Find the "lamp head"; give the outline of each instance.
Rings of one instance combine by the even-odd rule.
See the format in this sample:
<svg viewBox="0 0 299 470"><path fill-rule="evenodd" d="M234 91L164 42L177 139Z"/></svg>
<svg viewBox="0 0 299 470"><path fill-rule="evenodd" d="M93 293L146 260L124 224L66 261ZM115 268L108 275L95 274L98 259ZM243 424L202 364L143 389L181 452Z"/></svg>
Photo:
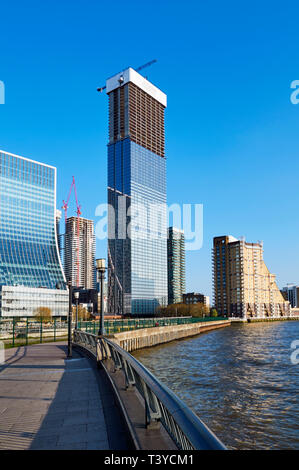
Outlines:
<svg viewBox="0 0 299 470"><path fill-rule="evenodd" d="M106 268L105 263L105 259L103 258L99 259L96 259L96 266L97 270L101 271L99 272L104 272Z"/></svg>

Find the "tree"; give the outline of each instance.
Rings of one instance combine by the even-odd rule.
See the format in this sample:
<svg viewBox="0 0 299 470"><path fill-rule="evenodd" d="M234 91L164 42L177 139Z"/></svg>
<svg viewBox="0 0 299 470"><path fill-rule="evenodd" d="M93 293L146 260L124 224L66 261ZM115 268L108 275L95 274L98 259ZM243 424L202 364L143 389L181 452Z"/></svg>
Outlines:
<svg viewBox="0 0 299 470"><path fill-rule="evenodd" d="M211 317L217 317L218 315L218 313L216 309L214 308L212 308L210 313Z"/></svg>
<svg viewBox="0 0 299 470"><path fill-rule="evenodd" d="M81 305L78 305L78 320L88 320L90 318L90 314L87 312L86 308ZM73 319L76 318L76 306L73 306L73 310L72 308L73 314Z"/></svg>
<svg viewBox="0 0 299 470"><path fill-rule="evenodd" d="M209 309L204 303L198 302L198 303L190 305L190 314L194 317L202 318L202 317L210 315L209 314Z"/></svg>
<svg viewBox="0 0 299 470"><path fill-rule="evenodd" d="M50 308L46 307L38 307L35 311L34 315L37 321L44 322L50 322L52 319L52 312Z"/></svg>

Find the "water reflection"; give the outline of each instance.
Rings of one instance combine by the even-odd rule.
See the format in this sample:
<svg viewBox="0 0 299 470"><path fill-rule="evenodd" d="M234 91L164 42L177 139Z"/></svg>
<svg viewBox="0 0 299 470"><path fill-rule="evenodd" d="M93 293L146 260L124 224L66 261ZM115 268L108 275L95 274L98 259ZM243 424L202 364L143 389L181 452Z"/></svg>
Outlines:
<svg viewBox="0 0 299 470"><path fill-rule="evenodd" d="M298 406L297 391L299 383L299 367L290 363L290 345L292 341L299 338L299 323L295 321L238 325L214 331L189 339L175 342L136 352L135 356L194 410L201 418L229 448L242 449L263 449L267 448L282 449L299 448L298 421Z"/></svg>

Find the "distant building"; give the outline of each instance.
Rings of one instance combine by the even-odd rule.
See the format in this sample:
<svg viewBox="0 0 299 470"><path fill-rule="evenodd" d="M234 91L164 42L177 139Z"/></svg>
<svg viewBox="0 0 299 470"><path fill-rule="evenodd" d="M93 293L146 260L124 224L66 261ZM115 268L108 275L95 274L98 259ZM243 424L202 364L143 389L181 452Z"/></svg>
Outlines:
<svg viewBox="0 0 299 470"><path fill-rule="evenodd" d="M60 223L62 215L62 213L60 210L56 209L56 233L58 246L59 256L60 254L60 259L62 262L62 258L63 242L63 236L64 235L60 234Z"/></svg>
<svg viewBox="0 0 299 470"><path fill-rule="evenodd" d="M183 298L183 294L185 291L185 241L184 234L183 230L173 227L168 228L168 240L167 244L168 258L168 304L170 304L182 302Z"/></svg>
<svg viewBox="0 0 299 470"><path fill-rule="evenodd" d="M72 281L72 285L84 289L93 289L96 287L95 282L95 241L94 224L93 220L86 219L81 217L79 219L79 238L78 235L78 217L71 217L67 219L66 224L64 242L64 267L66 279Z"/></svg>
<svg viewBox="0 0 299 470"><path fill-rule="evenodd" d="M73 296L72 300L74 305L76 305L76 299L74 294L75 294L78 290L79 294L78 304L86 308L86 311L95 315L97 314L98 310L98 293L97 289L78 289L75 287L72 292Z"/></svg>
<svg viewBox="0 0 299 470"><path fill-rule="evenodd" d="M292 308L296 308L299 307L299 287L295 285L289 285L285 287L284 287L281 292L283 296L285 299L286 300L290 302Z"/></svg>
<svg viewBox="0 0 299 470"><path fill-rule="evenodd" d="M188 304L192 304L201 303L205 305L209 308L210 306L210 297L199 293L191 292L193 293L189 293L183 294L183 303Z"/></svg>
<svg viewBox="0 0 299 470"><path fill-rule="evenodd" d="M263 245L261 242L257 243L248 243L244 240L239 240L231 236L214 237L213 254L213 273L214 295L214 304L219 314L229 316L246 318L251 317L262 317L285 316L290 315L290 304L284 299L275 282L275 275L270 273L265 264L263 258Z"/></svg>
<svg viewBox="0 0 299 470"><path fill-rule="evenodd" d="M56 234L56 168L48 165L6 152L0 150L0 316L5 317L17 316L22 317L34 316L38 307L50 307L52 315L65 316L68 312L68 293L64 284L65 280L58 250L58 242ZM60 290L56 288L59 284Z"/></svg>

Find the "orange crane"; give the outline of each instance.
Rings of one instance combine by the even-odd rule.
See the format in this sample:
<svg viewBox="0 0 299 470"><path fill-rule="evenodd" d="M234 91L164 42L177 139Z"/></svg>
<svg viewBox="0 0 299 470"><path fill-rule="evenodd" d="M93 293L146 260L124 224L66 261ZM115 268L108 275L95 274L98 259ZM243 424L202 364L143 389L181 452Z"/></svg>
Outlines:
<svg viewBox="0 0 299 470"><path fill-rule="evenodd" d="M80 226L79 222L81 213L82 215L81 208L81 207L78 202L77 191L75 183L75 179L73 175L72 180L72 182L68 195L66 202L63 199L63 204L62 208L65 212L65 229L66 231L67 218L67 214L68 206L73 186L74 188L75 198L77 210L76 209L77 217L77 237L76 258L76 264L77 272L76 287L79 287L79 254L80 230Z"/></svg>

